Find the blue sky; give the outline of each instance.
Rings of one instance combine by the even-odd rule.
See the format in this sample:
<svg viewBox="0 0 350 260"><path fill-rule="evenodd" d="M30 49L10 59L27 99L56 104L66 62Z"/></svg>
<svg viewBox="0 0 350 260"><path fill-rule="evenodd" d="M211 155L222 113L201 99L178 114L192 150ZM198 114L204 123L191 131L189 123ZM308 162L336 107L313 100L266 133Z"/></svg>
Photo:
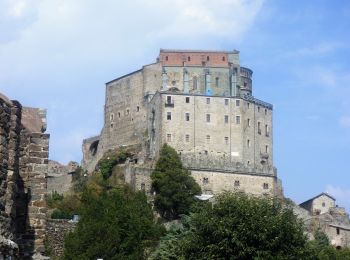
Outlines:
<svg viewBox="0 0 350 260"><path fill-rule="evenodd" d="M253 83L255 97L274 104L274 162L284 186L285 195L300 203L326 190L336 197L338 204L350 210L350 111L350 2L325 0L294 1L260 0L136 0L132 1L62 0L0 0L0 91L12 99L19 100L23 105L48 108L48 131L51 135L50 158L65 163L71 160L81 161L81 139L100 133L102 125L104 98L104 83L155 61L160 48L236 50L241 51L241 64L254 70Z"/></svg>

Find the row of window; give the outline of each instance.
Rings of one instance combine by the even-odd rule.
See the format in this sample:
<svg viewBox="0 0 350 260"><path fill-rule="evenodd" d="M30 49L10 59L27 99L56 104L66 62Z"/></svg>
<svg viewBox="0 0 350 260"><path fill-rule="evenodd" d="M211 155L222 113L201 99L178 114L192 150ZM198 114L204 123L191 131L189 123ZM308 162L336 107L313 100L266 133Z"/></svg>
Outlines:
<svg viewBox="0 0 350 260"><path fill-rule="evenodd" d="M114 121L115 117L114 113L111 113L110 116L110 121ZM125 112L125 114L127 117L130 113L130 111L128 108ZM139 112L140 111L140 107L138 105L136 108L136 112ZM121 112L118 112L117 115L119 119L121 116Z"/></svg>
<svg viewBox="0 0 350 260"><path fill-rule="evenodd" d="M187 59L188 62L192 61L191 60L191 56L188 56ZM210 56L207 56L206 59L207 62L210 61ZM222 61L226 61L226 57L224 56L222 56ZM165 56L165 60L168 61L169 61L169 56Z"/></svg>
<svg viewBox="0 0 350 260"><path fill-rule="evenodd" d="M173 104L172 97L173 96L167 96L166 103L169 104ZM224 99L224 105L227 106L229 105L229 99ZM237 107L240 106L240 101L238 98L235 102L235 103ZM190 103L190 97L185 97L185 101L186 103ZM206 98L206 104L210 104L211 102L211 98Z"/></svg>
<svg viewBox="0 0 350 260"><path fill-rule="evenodd" d="M234 187L238 188L241 185L239 180L235 180L234 183ZM202 179L202 183L204 184L208 184L209 182L209 178L205 177ZM267 183L263 183L262 187L264 188L262 189L269 189L269 184Z"/></svg>
<svg viewBox="0 0 350 260"><path fill-rule="evenodd" d="M206 114L206 122L209 123L211 122L211 114ZM167 117L166 117L168 121L172 120L172 114L171 112L167 112ZM185 121L190 121L190 113L186 112L188 113L185 113ZM229 123L229 117L228 115L224 115L224 122L225 124ZM236 116L236 124L240 124L241 120L240 116Z"/></svg>

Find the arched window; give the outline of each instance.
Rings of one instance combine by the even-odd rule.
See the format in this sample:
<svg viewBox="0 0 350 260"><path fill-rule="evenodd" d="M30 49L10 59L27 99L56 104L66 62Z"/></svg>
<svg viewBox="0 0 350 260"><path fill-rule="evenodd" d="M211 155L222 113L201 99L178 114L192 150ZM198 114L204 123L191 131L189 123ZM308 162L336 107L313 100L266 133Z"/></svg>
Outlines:
<svg viewBox="0 0 350 260"><path fill-rule="evenodd" d="M196 90L197 88L197 76L194 76L193 79L193 90Z"/></svg>

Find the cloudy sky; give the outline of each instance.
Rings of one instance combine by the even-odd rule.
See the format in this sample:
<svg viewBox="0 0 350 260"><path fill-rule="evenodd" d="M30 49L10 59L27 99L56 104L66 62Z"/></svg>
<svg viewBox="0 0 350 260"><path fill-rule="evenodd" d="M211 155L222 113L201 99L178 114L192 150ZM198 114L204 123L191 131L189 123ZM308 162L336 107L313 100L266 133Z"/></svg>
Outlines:
<svg viewBox="0 0 350 260"><path fill-rule="evenodd" d="M299 203L325 190L337 198L338 204L350 210L350 81L350 1L319 0L299 1L255 0L132 0L128 1L98 0L0 0L0 91L12 99L20 100L23 105L48 108L48 131L51 135L50 158L65 163L71 160L81 161L81 139L100 133L102 125L104 98L104 83L155 61L160 48L234 50L241 51L241 63L254 71L254 96L274 104L274 160L283 183L285 195Z"/></svg>

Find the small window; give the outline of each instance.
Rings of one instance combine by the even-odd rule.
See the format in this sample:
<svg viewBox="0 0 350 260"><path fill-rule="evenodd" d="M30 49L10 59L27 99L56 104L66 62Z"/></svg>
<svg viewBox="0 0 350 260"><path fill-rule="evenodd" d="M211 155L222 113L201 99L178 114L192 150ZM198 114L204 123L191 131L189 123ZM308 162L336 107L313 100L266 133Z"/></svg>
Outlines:
<svg viewBox="0 0 350 260"><path fill-rule="evenodd" d="M224 104L225 102L226 107L229 103L229 99L225 99Z"/></svg>
<svg viewBox="0 0 350 260"><path fill-rule="evenodd" d="M248 127L250 127L250 119L248 117L247 122Z"/></svg>
<svg viewBox="0 0 350 260"><path fill-rule="evenodd" d="M165 57L166 61L168 61L168 56Z"/></svg>
<svg viewBox="0 0 350 260"><path fill-rule="evenodd" d="M247 103L247 109L251 108L250 107L250 103L248 101Z"/></svg>
<svg viewBox="0 0 350 260"><path fill-rule="evenodd" d="M229 116L228 115L224 115L224 123L227 124L228 124L229 120Z"/></svg>
<svg viewBox="0 0 350 260"><path fill-rule="evenodd" d="M189 61L191 61L191 57L189 55L187 59Z"/></svg>
<svg viewBox="0 0 350 260"><path fill-rule="evenodd" d="M127 109L126 113L127 111L127 115L129 115L129 109Z"/></svg>
<svg viewBox="0 0 350 260"><path fill-rule="evenodd" d="M265 136L269 137L267 136L269 136L269 131L267 123L265 126Z"/></svg>
<svg viewBox="0 0 350 260"><path fill-rule="evenodd" d="M171 112L167 112L167 120L171 120Z"/></svg>
<svg viewBox="0 0 350 260"><path fill-rule="evenodd" d="M210 98L206 98L206 104L210 104Z"/></svg>
<svg viewBox="0 0 350 260"><path fill-rule="evenodd" d="M260 112L260 106L258 106L258 112Z"/></svg>
<svg viewBox="0 0 350 260"><path fill-rule="evenodd" d="M248 138L247 143L247 147L250 147L250 140Z"/></svg>
<svg viewBox="0 0 350 260"><path fill-rule="evenodd" d="M171 134L167 134L167 142L171 142Z"/></svg>
<svg viewBox="0 0 350 260"><path fill-rule="evenodd" d="M269 150L268 147L269 149L268 145L265 145L265 153L268 153Z"/></svg>
<svg viewBox="0 0 350 260"><path fill-rule="evenodd" d="M261 134L261 124L262 123L258 122L258 134L262 135Z"/></svg>
<svg viewBox="0 0 350 260"><path fill-rule="evenodd" d="M209 183L209 179L205 177L204 177L202 181L204 185L205 184L208 184Z"/></svg>
<svg viewBox="0 0 350 260"><path fill-rule="evenodd" d="M219 77L216 77L215 80L215 86L218 87L219 85Z"/></svg>
<svg viewBox="0 0 350 260"><path fill-rule="evenodd" d="M186 103L190 103L190 97L186 97L185 100Z"/></svg>
<svg viewBox="0 0 350 260"><path fill-rule="evenodd" d="M230 143L229 142L228 143L229 139L228 137L224 137L225 144L226 144Z"/></svg>
<svg viewBox="0 0 350 260"><path fill-rule="evenodd" d="M269 187L268 183L264 183L263 185L263 189L268 189Z"/></svg>
<svg viewBox="0 0 350 260"><path fill-rule="evenodd" d="M325 207L325 202L323 202L322 205L322 207Z"/></svg>
<svg viewBox="0 0 350 260"><path fill-rule="evenodd" d="M206 114L206 122L210 122L210 114Z"/></svg>
<svg viewBox="0 0 350 260"><path fill-rule="evenodd" d="M118 117L119 119L121 115L119 111L118 113Z"/></svg>
<svg viewBox="0 0 350 260"><path fill-rule="evenodd" d="M114 114L112 112L110 115L110 121L113 121L114 119Z"/></svg>
<svg viewBox="0 0 350 260"><path fill-rule="evenodd" d="M267 115L267 109L265 109L265 115Z"/></svg>
<svg viewBox="0 0 350 260"><path fill-rule="evenodd" d="M207 135L206 138L207 145L208 144L210 143L210 135Z"/></svg>
<svg viewBox="0 0 350 260"><path fill-rule="evenodd" d="M240 124L240 116L236 116L236 124Z"/></svg>
<svg viewBox="0 0 350 260"><path fill-rule="evenodd" d="M223 61L225 61L225 57L223 55L222 60Z"/></svg>
<svg viewBox="0 0 350 260"><path fill-rule="evenodd" d="M190 121L190 113L185 113L185 119L186 121Z"/></svg>
<svg viewBox="0 0 350 260"><path fill-rule="evenodd" d="M208 57L207 55L207 61L211 60L210 59L209 55Z"/></svg>
<svg viewBox="0 0 350 260"><path fill-rule="evenodd" d="M140 107L138 105L137 107L137 112L141 111L140 110Z"/></svg>
<svg viewBox="0 0 350 260"><path fill-rule="evenodd" d="M336 228L336 231L337 235L340 235L340 229L338 228Z"/></svg>
<svg viewBox="0 0 350 260"><path fill-rule="evenodd" d="M236 100L236 105L237 107L240 106L240 100Z"/></svg>
<svg viewBox="0 0 350 260"><path fill-rule="evenodd" d="M185 141L188 142L189 142L190 137L189 134L186 134L185 137Z"/></svg>
<svg viewBox="0 0 350 260"><path fill-rule="evenodd" d="M234 183L234 187L239 187L240 185L240 181L238 180L237 179Z"/></svg>
<svg viewBox="0 0 350 260"><path fill-rule="evenodd" d="M111 126L112 129L114 127L113 123L109 126Z"/></svg>
<svg viewBox="0 0 350 260"><path fill-rule="evenodd" d="M206 149L204 152L205 155L208 155L208 151Z"/></svg>
<svg viewBox="0 0 350 260"><path fill-rule="evenodd" d="M248 159L247 164L248 165L250 165L250 161Z"/></svg>
<svg viewBox="0 0 350 260"><path fill-rule="evenodd" d="M171 96L167 96L167 104L171 104L172 100Z"/></svg>

